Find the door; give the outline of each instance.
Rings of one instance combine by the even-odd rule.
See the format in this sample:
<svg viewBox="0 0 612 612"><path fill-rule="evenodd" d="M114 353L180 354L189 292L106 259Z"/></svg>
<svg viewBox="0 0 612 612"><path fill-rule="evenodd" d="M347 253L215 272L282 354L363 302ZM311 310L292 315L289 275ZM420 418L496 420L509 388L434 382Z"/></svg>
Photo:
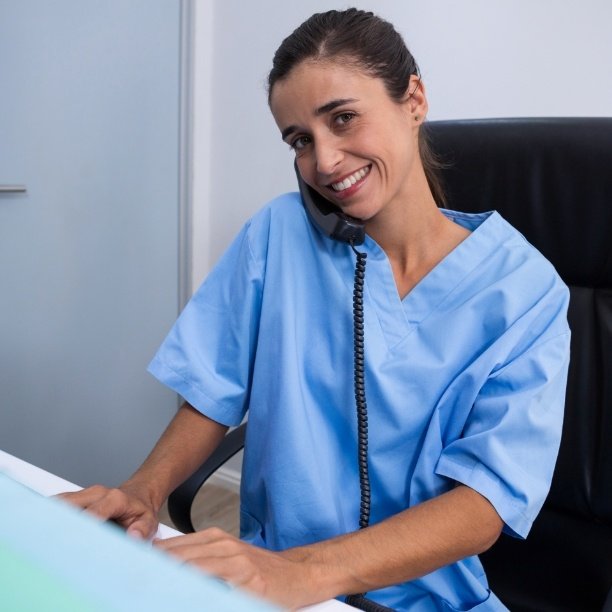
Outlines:
<svg viewBox="0 0 612 612"><path fill-rule="evenodd" d="M179 109L180 99L180 0L0 0L0 186L5 185L0 195L0 448L82 485L120 482L140 463L177 408L176 397L145 372L147 364L175 318L178 310ZM26 192L11 190L10 185L24 185Z"/></svg>

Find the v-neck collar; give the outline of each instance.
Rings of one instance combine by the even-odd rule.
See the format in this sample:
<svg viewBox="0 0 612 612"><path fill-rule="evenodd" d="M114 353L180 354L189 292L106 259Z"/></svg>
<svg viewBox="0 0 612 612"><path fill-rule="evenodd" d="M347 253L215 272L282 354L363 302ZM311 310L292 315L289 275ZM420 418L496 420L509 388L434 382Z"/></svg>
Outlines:
<svg viewBox="0 0 612 612"><path fill-rule="evenodd" d="M389 259L383 250L369 235L360 249L368 253L365 279L366 299L376 314L388 347L392 348L421 323L439 306L458 284L498 247L504 235L510 233L507 224L496 211L472 214L440 209L446 217L472 232L416 284L404 298L400 299Z"/></svg>

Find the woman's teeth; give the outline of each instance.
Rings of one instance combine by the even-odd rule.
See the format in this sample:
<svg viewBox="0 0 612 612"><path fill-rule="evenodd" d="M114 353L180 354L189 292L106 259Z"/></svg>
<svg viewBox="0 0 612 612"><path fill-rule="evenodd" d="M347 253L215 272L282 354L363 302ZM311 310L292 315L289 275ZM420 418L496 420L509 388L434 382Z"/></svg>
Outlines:
<svg viewBox="0 0 612 612"><path fill-rule="evenodd" d="M364 177L369 173L369 166L361 169L346 178L342 181L335 183L330 184L335 191L342 191L348 188Z"/></svg>

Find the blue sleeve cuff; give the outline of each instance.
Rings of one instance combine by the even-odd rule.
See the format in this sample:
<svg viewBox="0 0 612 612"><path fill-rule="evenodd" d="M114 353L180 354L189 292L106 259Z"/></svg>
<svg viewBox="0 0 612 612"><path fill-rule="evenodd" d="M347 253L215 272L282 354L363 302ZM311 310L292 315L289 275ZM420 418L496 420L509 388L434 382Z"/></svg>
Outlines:
<svg viewBox="0 0 612 612"><path fill-rule="evenodd" d="M485 497L493 506L505 524L503 531L510 536L526 539L534 519L525 515L514 501L499 478L482 464L475 461L472 465L465 465L457 462L443 455L437 465L436 474L446 477L469 487Z"/></svg>
<svg viewBox="0 0 612 612"><path fill-rule="evenodd" d="M146 370L164 384L184 398L190 405L209 418L223 425L230 426L237 426L242 422L243 414L236 414L236 411L223 406L222 404L210 398L200 389L189 383L185 378L165 364L159 356L155 356Z"/></svg>

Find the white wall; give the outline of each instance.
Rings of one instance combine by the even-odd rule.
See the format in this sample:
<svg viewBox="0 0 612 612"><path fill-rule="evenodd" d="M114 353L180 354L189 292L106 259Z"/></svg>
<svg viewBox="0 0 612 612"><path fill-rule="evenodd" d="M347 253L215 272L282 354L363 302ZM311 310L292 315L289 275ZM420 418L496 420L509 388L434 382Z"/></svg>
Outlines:
<svg viewBox="0 0 612 612"><path fill-rule="evenodd" d="M402 0L356 1L350 4L310 0L294 3L283 0L260 0L252 3L241 0L197 0L196 38L198 46L195 110L196 114L195 171L194 289L246 219L273 195L294 189L291 151L282 142L266 105L265 80L274 52L282 39L313 12L352 5L372 10L395 24L420 64L430 103L430 119L518 116L604 116L612 114L612 35L612 4L606 0L563 1L557 0L439 0L427 3Z"/></svg>

